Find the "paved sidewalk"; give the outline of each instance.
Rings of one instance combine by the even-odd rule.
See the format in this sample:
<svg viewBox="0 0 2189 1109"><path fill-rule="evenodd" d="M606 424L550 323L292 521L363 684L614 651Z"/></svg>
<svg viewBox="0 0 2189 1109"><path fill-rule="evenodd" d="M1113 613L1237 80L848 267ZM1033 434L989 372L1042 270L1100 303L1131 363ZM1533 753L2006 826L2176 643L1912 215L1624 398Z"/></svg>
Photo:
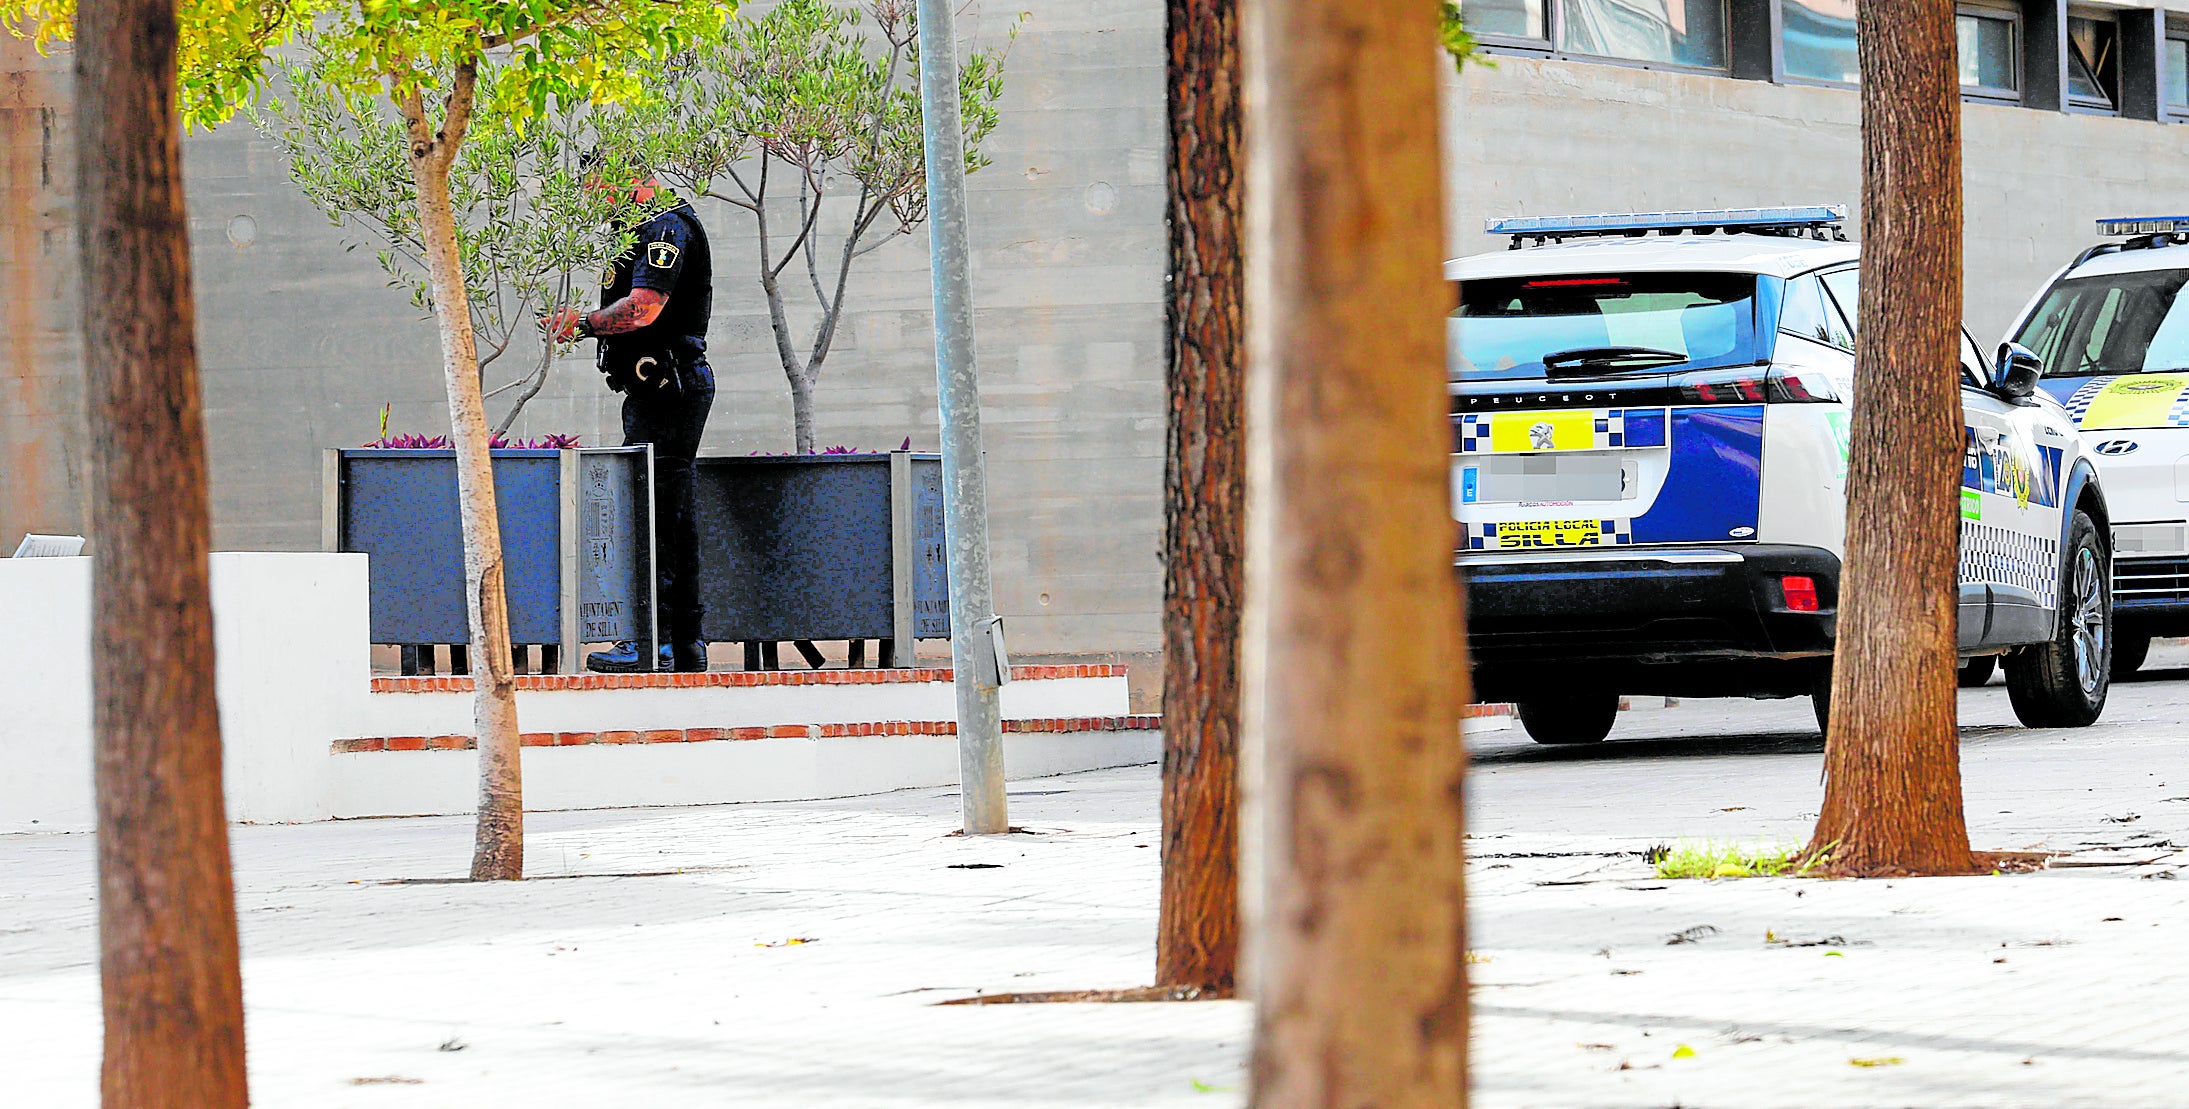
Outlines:
<svg viewBox="0 0 2189 1109"><path fill-rule="evenodd" d="M1017 783L1013 819L1041 835L955 839L955 791L925 790L840 801L533 815L526 884L446 883L465 869L471 829L462 819L379 820L236 829L255 1100L260 1106L564 1106L1097 1107L1241 1105L1248 1012L1243 1003L941 1007L928 1002L969 993L1128 986L1148 981L1157 888L1156 770L1144 767ZM2160 1106L2189 1104L2189 882L2170 880L2189 840L2189 778L2177 706L2189 686L2168 680L2119 687L2106 723L2080 732L2015 729L1998 687L1965 695L1967 794L1978 846L2070 850L2078 866L2025 876L1880 882L1658 882L1631 852L1686 836L1798 842L1814 817L1820 746L1804 704L1692 703L1623 720L1617 741L1592 749L1541 749L1514 731L1479 736L1473 791L1478 1106ZM95 1104L98 1041L90 836L0 836L0 1103L58 1109Z"/></svg>

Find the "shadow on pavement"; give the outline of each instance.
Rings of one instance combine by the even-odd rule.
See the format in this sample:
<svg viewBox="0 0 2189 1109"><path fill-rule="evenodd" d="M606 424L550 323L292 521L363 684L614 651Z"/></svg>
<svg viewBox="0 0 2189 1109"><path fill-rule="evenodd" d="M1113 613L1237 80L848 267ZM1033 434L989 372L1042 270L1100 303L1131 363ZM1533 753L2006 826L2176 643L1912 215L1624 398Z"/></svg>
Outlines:
<svg viewBox="0 0 2189 1109"><path fill-rule="evenodd" d="M1471 752L1471 762L1476 765L1570 762L1604 762L1644 758L1785 755L1818 755L1824 750L1824 738L1812 729L1805 731L1720 735L1638 738L1621 740L1616 735L1600 744L1551 746L1528 743L1501 745Z"/></svg>
<svg viewBox="0 0 2189 1109"><path fill-rule="evenodd" d="M2146 669L2125 677L2115 679L2116 683L2129 683L2138 684L2189 680L2189 667L2164 669Z"/></svg>

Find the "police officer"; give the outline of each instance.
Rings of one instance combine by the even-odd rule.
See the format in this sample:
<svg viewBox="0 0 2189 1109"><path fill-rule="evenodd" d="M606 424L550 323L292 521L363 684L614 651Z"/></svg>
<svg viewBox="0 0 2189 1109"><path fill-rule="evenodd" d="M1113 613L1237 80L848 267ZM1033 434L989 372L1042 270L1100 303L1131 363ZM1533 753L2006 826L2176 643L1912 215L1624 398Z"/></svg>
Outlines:
<svg viewBox="0 0 2189 1109"><path fill-rule="evenodd" d="M682 200L637 226L635 246L606 273L598 310L560 308L542 322L560 339L596 338L597 365L610 389L623 393L622 419L626 445L653 444L656 485L660 622L667 639L654 659L644 658L638 644L627 641L587 656L588 669L618 674L654 669L702 673L708 666L697 577L697 538L694 526L694 460L714 397L715 381L704 356L712 293L711 259L706 235L690 204ZM651 177L622 191L632 209L650 206L657 196L669 196L657 178Z"/></svg>

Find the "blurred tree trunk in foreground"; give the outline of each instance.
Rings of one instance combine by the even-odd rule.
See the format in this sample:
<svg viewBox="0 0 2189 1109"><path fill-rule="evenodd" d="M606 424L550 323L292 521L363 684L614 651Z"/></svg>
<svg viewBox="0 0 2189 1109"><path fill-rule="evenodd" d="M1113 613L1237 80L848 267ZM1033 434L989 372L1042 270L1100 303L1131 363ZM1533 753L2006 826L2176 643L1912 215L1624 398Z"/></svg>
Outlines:
<svg viewBox="0 0 2189 1109"><path fill-rule="evenodd" d="M161 0L86 0L79 8L76 90L85 350L93 442L94 673L101 975L105 1028L102 1096L107 1109L183 1105L224 1109L247 1104L237 931L224 804L209 589L209 518L192 291L178 143L175 7Z"/></svg>
<svg viewBox="0 0 2189 1109"><path fill-rule="evenodd" d="M1858 14L1863 132L1862 298L1847 496L1848 527L1825 765L1826 793L1807 852L1825 872L1849 875L1954 874L1976 871L1964 820L1956 715L1958 496L1965 438L1958 377L1962 283L1963 194L1955 5L1948 0L1865 0Z"/></svg>
<svg viewBox="0 0 2189 1109"><path fill-rule="evenodd" d="M1244 493L1243 374L1242 135L1237 0L1168 0L1170 285L1167 319L1169 409L1167 465L1162 889L1155 984L1229 995L1234 989L1238 944L1238 833L1239 619L1243 597Z"/></svg>
<svg viewBox="0 0 2189 1109"><path fill-rule="evenodd" d="M1451 445L1444 336L1452 296L1444 279L1435 5L1408 0L1262 0L1248 8L1245 47L1249 112L1249 478L1245 698L1250 879L1245 990L1257 1001L1251 1104L1264 1109L1452 1107L1465 1103L1468 1009L1464 952L1461 706L1467 701L1448 474Z"/></svg>

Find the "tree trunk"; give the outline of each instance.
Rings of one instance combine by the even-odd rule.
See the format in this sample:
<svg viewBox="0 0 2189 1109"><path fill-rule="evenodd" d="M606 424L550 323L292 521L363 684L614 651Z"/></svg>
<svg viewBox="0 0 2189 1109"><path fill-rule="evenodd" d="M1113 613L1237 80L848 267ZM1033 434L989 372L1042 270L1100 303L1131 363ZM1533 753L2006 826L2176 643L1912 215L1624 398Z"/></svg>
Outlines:
<svg viewBox="0 0 2189 1109"><path fill-rule="evenodd" d="M1260 1107L1450 1107L1465 1101L1467 1005L1463 928L1461 707L1466 700L1448 475L1451 444L1443 331L1452 299L1443 278L1435 6L1410 0L1263 0L1246 8L1250 115L1248 583L1246 697L1250 842L1259 848L1245 988L1257 1001L1251 1104Z"/></svg>
<svg viewBox="0 0 2189 1109"><path fill-rule="evenodd" d="M101 1099L108 1108L176 1105L241 1108L247 1099L237 927L225 815L208 562L210 531L192 287L175 107L176 8L154 0L89 0L78 9L76 99L85 348L93 442L94 664L101 980L105 1030Z"/></svg>
<svg viewBox="0 0 2189 1109"><path fill-rule="evenodd" d="M1957 371L1962 288L1960 112L1954 5L1946 0L1866 0L1859 10L1863 124L1862 304L1848 483L1847 555L1842 585L1824 801L1808 850L1829 872L1857 875L1970 873L1975 869L1963 816L1956 721L1957 501L1964 437Z"/></svg>
<svg viewBox="0 0 2189 1109"><path fill-rule="evenodd" d="M812 454L816 449L814 414L813 381L799 370L793 369L787 373L793 405L795 451L800 454Z"/></svg>
<svg viewBox="0 0 2189 1109"><path fill-rule="evenodd" d="M520 733L514 696L515 681L501 544L487 427L469 307L461 270L447 177L468 120L466 70L458 68L458 88L439 134L433 133L415 96L403 106L412 139L410 162L417 189L417 206L437 319L455 454L465 551L479 788L472 880L513 880L523 877L523 824Z"/></svg>
<svg viewBox="0 0 2189 1109"><path fill-rule="evenodd" d="M1243 374L1242 135L1237 0L1168 0L1171 296L1167 314L1169 412L1167 449L1162 891L1157 940L1156 984L1229 995L1234 987L1238 942L1238 840L1239 616L1243 590L1244 404Z"/></svg>

